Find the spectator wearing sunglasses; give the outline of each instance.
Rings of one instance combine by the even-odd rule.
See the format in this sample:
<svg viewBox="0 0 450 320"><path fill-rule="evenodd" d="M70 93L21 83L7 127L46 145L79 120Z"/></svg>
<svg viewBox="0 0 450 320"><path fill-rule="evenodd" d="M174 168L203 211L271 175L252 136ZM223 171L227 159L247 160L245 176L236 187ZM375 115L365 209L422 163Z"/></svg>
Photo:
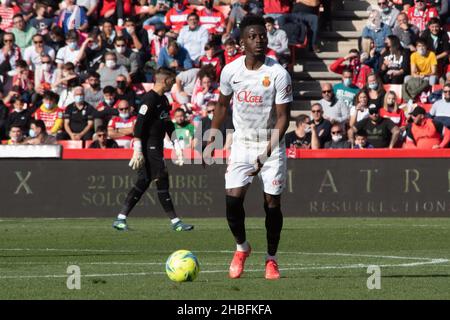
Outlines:
<svg viewBox="0 0 450 320"><path fill-rule="evenodd" d="M376 148L387 148L392 149L396 144L399 137L400 131L399 127L394 124L389 118L384 118L380 116L378 107L374 105L369 105L369 117L358 122L353 126L352 130L349 130L350 137L350 141L354 142L354 134L360 130L364 130L367 134L368 138L368 142Z"/></svg>
<svg viewBox="0 0 450 320"><path fill-rule="evenodd" d="M393 28L396 22L397 17L400 12L396 7L390 4L390 1L386 0L378 0L378 7L380 8L381 16L381 21L385 24L389 26L391 28Z"/></svg>
<svg viewBox="0 0 450 320"><path fill-rule="evenodd" d="M108 138L108 132L105 126L99 126L96 131L96 137L97 139L91 144L89 148L96 149L104 149L115 148L119 148L117 142L112 139Z"/></svg>
<svg viewBox="0 0 450 320"><path fill-rule="evenodd" d="M351 142L347 140L343 127L339 122L333 122L331 128L331 140L326 142L323 147L325 149L351 149ZM312 140L311 145L312 149L319 149L320 145L318 137L315 129L312 135ZM314 127L314 123L312 126Z"/></svg>
<svg viewBox="0 0 450 320"><path fill-rule="evenodd" d="M23 50L31 45L33 36L37 33L36 29L32 27L27 25L22 14L18 14L14 15L13 20L13 24L14 26L11 32L15 35L16 43Z"/></svg>
<svg viewBox="0 0 450 320"><path fill-rule="evenodd" d="M315 130L318 138L319 142L318 142L321 149L325 144L325 143L331 140L331 122L323 117L323 110L322 106L318 103L314 103L311 107L311 117L312 119L311 124L312 130Z"/></svg>
<svg viewBox="0 0 450 320"><path fill-rule="evenodd" d="M35 34L32 39L33 44L25 49L24 54L24 59L27 63L27 64L31 66L33 71L39 66L41 65L42 56L46 55L50 56L51 60L55 60L55 52L53 48L44 44L44 37L39 34Z"/></svg>
<svg viewBox="0 0 450 320"><path fill-rule="evenodd" d="M337 99L333 91L332 85L329 83L325 83L321 85L322 93L322 98L319 102L323 109L323 117L328 120L343 123L349 120L350 116L350 110L348 106L342 101Z"/></svg>

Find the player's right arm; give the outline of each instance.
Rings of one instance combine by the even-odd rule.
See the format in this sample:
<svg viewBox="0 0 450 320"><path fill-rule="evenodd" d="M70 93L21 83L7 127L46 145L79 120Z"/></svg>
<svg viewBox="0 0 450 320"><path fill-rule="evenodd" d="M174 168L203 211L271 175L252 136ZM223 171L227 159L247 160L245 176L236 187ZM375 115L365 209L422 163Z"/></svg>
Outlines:
<svg viewBox="0 0 450 320"><path fill-rule="evenodd" d="M145 132L149 132L146 129L150 113L149 106L151 106L151 102L150 99L144 99L144 102L139 109L137 119L134 128L134 141L133 146L134 150L132 158L129 163L129 166L134 170L138 170L143 166L145 162L142 150L142 141L144 138Z"/></svg>

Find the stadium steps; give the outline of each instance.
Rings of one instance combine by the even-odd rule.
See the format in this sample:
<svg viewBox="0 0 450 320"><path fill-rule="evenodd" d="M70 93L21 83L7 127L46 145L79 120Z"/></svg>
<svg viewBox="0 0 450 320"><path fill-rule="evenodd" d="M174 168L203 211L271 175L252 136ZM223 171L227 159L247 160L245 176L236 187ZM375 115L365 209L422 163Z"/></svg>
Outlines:
<svg viewBox="0 0 450 320"><path fill-rule="evenodd" d="M309 110L312 103L321 99L320 83L325 82L338 83L341 79L340 75L330 72L328 68L337 58L346 56L351 48L358 48L358 40L366 23L369 13L367 10L372 6L377 6L377 0L336 0L332 15L332 31L319 31L319 44L322 52L316 54L306 49L297 49L297 60L294 65L293 82L294 101L291 112L291 129L295 117L304 113L309 114Z"/></svg>

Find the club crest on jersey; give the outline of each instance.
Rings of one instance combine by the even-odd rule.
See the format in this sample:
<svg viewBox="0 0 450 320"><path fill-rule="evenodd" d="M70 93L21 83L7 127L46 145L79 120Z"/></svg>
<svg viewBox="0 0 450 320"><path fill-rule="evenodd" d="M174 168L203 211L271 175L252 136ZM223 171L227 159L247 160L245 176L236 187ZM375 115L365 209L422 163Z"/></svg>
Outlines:
<svg viewBox="0 0 450 320"><path fill-rule="evenodd" d="M265 87L269 87L271 83L269 76L264 76L264 78L262 82L263 86Z"/></svg>
<svg viewBox="0 0 450 320"><path fill-rule="evenodd" d="M144 115L146 114L148 110L148 106L144 104L144 105L141 106L139 110L139 114Z"/></svg>

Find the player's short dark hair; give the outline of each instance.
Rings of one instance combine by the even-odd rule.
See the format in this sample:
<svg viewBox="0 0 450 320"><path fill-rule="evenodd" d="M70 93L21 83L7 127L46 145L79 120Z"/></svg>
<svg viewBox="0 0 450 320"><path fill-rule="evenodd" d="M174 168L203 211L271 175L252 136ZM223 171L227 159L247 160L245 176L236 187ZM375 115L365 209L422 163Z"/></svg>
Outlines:
<svg viewBox="0 0 450 320"><path fill-rule="evenodd" d="M42 132L47 132L46 127L44 121L39 119L40 120L32 119L31 122L31 124L34 124L35 126L40 128Z"/></svg>
<svg viewBox="0 0 450 320"><path fill-rule="evenodd" d="M237 43L236 42L233 38L230 38L226 40L224 44L224 46L236 46Z"/></svg>
<svg viewBox="0 0 450 320"><path fill-rule="evenodd" d="M44 91L43 98L43 99L47 99L51 100L56 101L59 99L59 95L52 91L48 90L46 91Z"/></svg>
<svg viewBox="0 0 450 320"><path fill-rule="evenodd" d="M368 137L368 135L366 131L362 129L358 130L355 134L355 136Z"/></svg>
<svg viewBox="0 0 450 320"><path fill-rule="evenodd" d="M169 77L176 77L176 73L173 69L165 67L161 67L157 69L155 73L155 76L161 75Z"/></svg>
<svg viewBox="0 0 450 320"><path fill-rule="evenodd" d="M296 118L295 123L297 128L300 124L302 124L308 122L309 122L309 117L307 115L303 114L301 115L300 115Z"/></svg>
<svg viewBox="0 0 450 320"><path fill-rule="evenodd" d="M185 116L186 113L184 109L182 108L177 108L174 112L174 114L178 112L182 112Z"/></svg>
<svg viewBox="0 0 450 320"><path fill-rule="evenodd" d="M270 17L267 17L264 19L266 23L273 24L271 25L275 24L275 22L274 18L273 18L269 16Z"/></svg>
<svg viewBox="0 0 450 320"><path fill-rule="evenodd" d="M87 77L88 78L93 77L97 79L100 79L100 74L98 72L94 71L92 71L92 70L88 72Z"/></svg>
<svg viewBox="0 0 450 320"><path fill-rule="evenodd" d="M115 88L111 86L106 86L103 90L103 94L115 94L116 92Z"/></svg>
<svg viewBox="0 0 450 320"><path fill-rule="evenodd" d="M251 14L245 16L243 20L241 22L239 27L240 29L240 34L242 35L245 31L246 28L252 26L261 26L265 29L266 29L265 24L265 20L263 17Z"/></svg>
<svg viewBox="0 0 450 320"><path fill-rule="evenodd" d="M101 132L107 132L107 127L103 125L101 125L97 127L96 132L96 133Z"/></svg>
<svg viewBox="0 0 450 320"><path fill-rule="evenodd" d="M342 74L346 73L347 72L352 73L353 75L353 71L350 67L346 66L342 69Z"/></svg>

